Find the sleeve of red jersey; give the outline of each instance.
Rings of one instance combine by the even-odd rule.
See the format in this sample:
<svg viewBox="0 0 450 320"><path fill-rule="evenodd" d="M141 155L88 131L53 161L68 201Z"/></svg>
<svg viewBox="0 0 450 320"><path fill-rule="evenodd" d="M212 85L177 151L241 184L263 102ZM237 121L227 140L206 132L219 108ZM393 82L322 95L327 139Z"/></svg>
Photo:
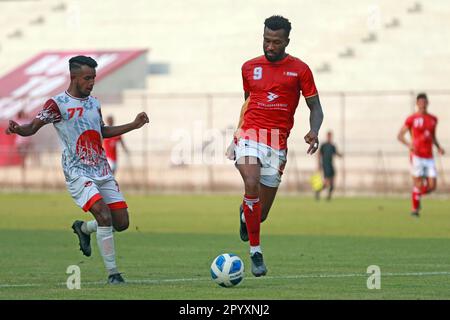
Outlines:
<svg viewBox="0 0 450 320"><path fill-rule="evenodd" d="M306 68L300 74L300 87L302 94L305 98L309 98L317 95L318 94L314 79L312 72L308 66L306 64Z"/></svg>
<svg viewBox="0 0 450 320"><path fill-rule="evenodd" d="M244 64L241 69L242 71L243 88L244 92L250 92L250 88L247 80L246 73L246 65Z"/></svg>
<svg viewBox="0 0 450 320"><path fill-rule="evenodd" d="M433 135L434 137L436 133L436 129L438 122L438 118L435 116L433 116L434 120L435 120L435 124L433 128Z"/></svg>
<svg viewBox="0 0 450 320"><path fill-rule="evenodd" d="M413 117L411 116L409 116L405 121L404 125L409 129L411 129L413 125Z"/></svg>
<svg viewBox="0 0 450 320"><path fill-rule="evenodd" d="M60 122L62 117L58 106L54 100L52 99L48 99L44 105L42 110L38 112L36 118L40 119L46 123L55 123Z"/></svg>

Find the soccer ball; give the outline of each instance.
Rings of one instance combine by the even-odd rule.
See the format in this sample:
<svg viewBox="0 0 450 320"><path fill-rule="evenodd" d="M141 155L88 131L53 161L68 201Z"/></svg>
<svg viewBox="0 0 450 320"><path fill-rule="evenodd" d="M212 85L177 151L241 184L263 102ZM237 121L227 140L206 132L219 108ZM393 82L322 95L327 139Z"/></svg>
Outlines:
<svg viewBox="0 0 450 320"><path fill-rule="evenodd" d="M212 263L210 271L212 279L218 284L223 287L232 287L239 284L243 280L244 276L244 263L237 255L225 253L216 257Z"/></svg>

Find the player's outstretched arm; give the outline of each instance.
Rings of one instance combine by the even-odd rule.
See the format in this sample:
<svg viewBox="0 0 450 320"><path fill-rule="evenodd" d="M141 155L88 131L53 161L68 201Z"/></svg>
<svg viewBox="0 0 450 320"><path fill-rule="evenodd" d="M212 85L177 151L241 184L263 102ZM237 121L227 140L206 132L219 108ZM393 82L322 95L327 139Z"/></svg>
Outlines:
<svg viewBox="0 0 450 320"><path fill-rule="evenodd" d="M433 141L434 145L438 148L438 151L440 155L444 155L445 154L445 150L442 148L437 140L436 136L433 137Z"/></svg>
<svg viewBox="0 0 450 320"><path fill-rule="evenodd" d="M37 118L36 118L31 122L29 123L24 125L20 125L14 121L12 120L9 121L9 126L5 131L6 135L17 134L21 136L30 136L35 134L40 128L46 124L47 123Z"/></svg>
<svg viewBox="0 0 450 320"><path fill-rule="evenodd" d="M310 130L304 138L306 143L310 145L307 151L307 154L314 154L317 150L319 146L318 134L323 121L324 116L321 105L320 100L318 95L311 97L306 99L306 102L310 110Z"/></svg>
<svg viewBox="0 0 450 320"><path fill-rule="evenodd" d="M103 138L109 138L121 135L133 130L141 128L144 124L149 123L149 119L146 113L144 112L140 112L136 117L134 121L127 124L122 125L118 126L103 126L102 129L102 134Z"/></svg>

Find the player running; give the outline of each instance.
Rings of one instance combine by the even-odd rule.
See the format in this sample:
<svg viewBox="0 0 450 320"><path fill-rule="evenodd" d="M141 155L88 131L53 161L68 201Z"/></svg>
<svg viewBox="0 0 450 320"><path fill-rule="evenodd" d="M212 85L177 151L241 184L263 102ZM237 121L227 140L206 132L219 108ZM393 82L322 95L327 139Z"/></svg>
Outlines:
<svg viewBox="0 0 450 320"><path fill-rule="evenodd" d="M82 208L85 212L90 211L96 219L89 222L75 221L72 226L79 239L80 249L86 257L91 255L90 234L96 232L97 243L106 268L109 274L107 283L118 284L125 282L118 270L116 264L113 231L123 231L127 229L129 224L127 205L105 157L105 153L102 147L102 138L114 137L139 128L150 121L144 112L138 114L133 122L119 126L105 126L102 119L100 104L98 100L90 95L95 83L97 62L93 59L85 56L77 56L69 59L70 83L68 90L53 97L46 102L43 108L29 124L19 125L11 120L6 130L6 134L17 134L21 136L32 136L44 125L53 123L63 148L62 157L62 164L67 188L77 205Z"/></svg>
<svg viewBox="0 0 450 320"><path fill-rule="evenodd" d="M116 174L115 173L117 169L118 160L117 153L117 145L120 143L124 151L129 155L129 151L121 136L114 136L116 137L107 138L103 139L103 148L104 148L107 160L111 168L113 174ZM114 119L111 115L106 118L106 125L109 126L113 126L114 124Z"/></svg>
<svg viewBox="0 0 450 320"><path fill-rule="evenodd" d="M398 140L409 148L412 167L411 171L413 179L412 204L411 216L419 217L421 196L431 193L436 189L437 176L437 172L432 150L433 144L437 147L439 154L443 155L445 151L439 144L436 137L436 128L438 120L435 116L428 113L428 106L429 102L426 93L420 93L417 97L416 102L418 111L407 118L404 125L401 129L398 135ZM410 132L412 142L408 142L405 138L406 132Z"/></svg>
<svg viewBox="0 0 450 320"><path fill-rule="evenodd" d="M242 108L237 131L233 142L227 150L228 159L236 160L235 164L243 179L245 190L243 202L240 208L240 236L242 240L250 242L250 255L252 263L252 272L255 277L263 276L268 272L264 263L260 241L260 223L266 220L275 197L287 159L287 140L294 123L294 114L300 100L300 92L304 96L310 111L310 130L304 138L309 147L306 153L314 154L319 147L318 135L323 119L323 114L318 94L310 68L301 60L286 53L285 48L289 45L290 22L282 16L273 16L265 20L263 48L264 55L245 62L242 67L242 72L245 102Z"/></svg>

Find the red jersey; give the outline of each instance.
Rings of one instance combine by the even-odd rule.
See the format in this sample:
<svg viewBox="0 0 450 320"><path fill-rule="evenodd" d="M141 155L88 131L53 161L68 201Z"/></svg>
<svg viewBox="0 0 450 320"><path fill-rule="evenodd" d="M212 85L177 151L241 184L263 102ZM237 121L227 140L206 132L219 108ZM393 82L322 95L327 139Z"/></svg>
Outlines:
<svg viewBox="0 0 450 320"><path fill-rule="evenodd" d="M105 151L106 155L107 158L112 160L115 161L117 160L117 145L121 140L121 136L115 136L117 137L105 138L103 141L103 147Z"/></svg>
<svg viewBox="0 0 450 320"><path fill-rule="evenodd" d="M405 126L410 130L412 141L414 148L413 155L423 158L433 158L433 154L432 150L438 118L430 114L425 114L415 113L407 118L405 122Z"/></svg>
<svg viewBox="0 0 450 320"><path fill-rule="evenodd" d="M242 69L243 87L245 92L249 93L249 102L244 117L242 128L241 137L264 143L276 149L287 149L287 140L294 123L294 115L300 99L300 93L306 98L314 96L318 94L310 68L298 58L288 55L280 61L274 62L269 62L264 55L248 61L243 64Z"/></svg>

